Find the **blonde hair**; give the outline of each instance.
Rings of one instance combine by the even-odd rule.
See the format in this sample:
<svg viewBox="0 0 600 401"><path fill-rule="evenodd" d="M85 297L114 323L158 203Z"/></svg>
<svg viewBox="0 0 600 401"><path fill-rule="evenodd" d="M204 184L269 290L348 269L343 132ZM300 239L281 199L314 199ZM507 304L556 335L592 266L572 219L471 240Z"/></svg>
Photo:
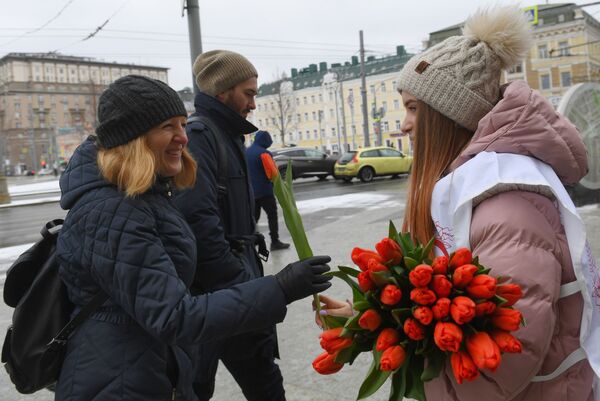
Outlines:
<svg viewBox="0 0 600 401"><path fill-rule="evenodd" d="M155 181L158 162L154 154L147 144L146 134L121 145L110 149L101 148L98 150L97 161L101 174L106 180L115 185L129 197L133 197L144 193L150 189ZM185 188L194 186L196 175L196 163L185 147L182 154L182 170L173 177L173 182L176 188Z"/></svg>
<svg viewBox="0 0 600 401"><path fill-rule="evenodd" d="M422 101L418 101L416 121L414 129L414 158L411 171L405 216L403 226L403 231L409 231L412 237L423 244L427 243L435 233L435 228L431 216L431 203L432 195L435 184L443 175L450 165L457 157L473 136L472 132L460 126Z"/></svg>

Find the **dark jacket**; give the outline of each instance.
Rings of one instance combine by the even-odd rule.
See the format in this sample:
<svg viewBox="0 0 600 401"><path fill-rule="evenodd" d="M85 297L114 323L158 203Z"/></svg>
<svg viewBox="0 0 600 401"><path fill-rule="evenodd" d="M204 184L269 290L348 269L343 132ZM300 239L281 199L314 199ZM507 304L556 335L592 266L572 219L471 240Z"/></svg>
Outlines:
<svg viewBox="0 0 600 401"><path fill-rule="evenodd" d="M62 193L61 208L70 209L58 239L57 255L60 262L60 275L66 285L69 298L78 308L88 303L95 294L102 290L110 296L109 300L77 329L69 340L67 353L57 388L56 399L74 401L101 400L171 400L173 385L167 372L171 373L181 400L196 400L192 390L192 356L198 343L212 341L247 330L262 329L282 320L285 314L283 291L272 276L208 295L193 297L187 290L193 279L196 264L195 237L183 217L171 203L169 181L161 179L147 192L136 197L128 197L101 177L96 162L96 144L89 139L77 149L60 181Z"/></svg>
<svg viewBox="0 0 600 401"><path fill-rule="evenodd" d="M261 154L266 153L270 155L272 154L267 150L273 143L272 139L269 133L265 131L258 131L255 135L253 144L246 150L247 161L255 199L269 196L273 196L273 184L268 179L264 170L261 158Z"/></svg>

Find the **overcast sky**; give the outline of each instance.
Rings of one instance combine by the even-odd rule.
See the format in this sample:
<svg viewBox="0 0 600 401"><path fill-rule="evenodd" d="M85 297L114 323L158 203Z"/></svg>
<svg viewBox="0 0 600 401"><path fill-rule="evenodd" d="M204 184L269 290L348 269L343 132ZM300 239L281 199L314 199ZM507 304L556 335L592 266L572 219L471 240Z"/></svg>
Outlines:
<svg viewBox="0 0 600 401"><path fill-rule="evenodd" d="M320 61L337 62L349 60L352 55L358 55L359 41L359 30L363 30L368 55L380 56L394 53L397 45L404 45L409 52L417 52L430 32L461 22L480 5L515 2L479 0L305 0L301 1L287 0L199 0L203 50L228 49L242 53L251 60L259 72L259 84L272 81L282 72L289 74L292 67L301 68ZM0 0L0 57L10 52L41 52L56 51L68 55L92 57L102 60L169 67L169 82L176 90L192 84L186 14L182 17L181 0ZM546 2L545 1L524 0L519 3L522 7ZM587 11L600 17L600 6L591 6ZM83 41L107 21L103 28L89 39ZM575 0L579 4L589 3L593 0Z"/></svg>

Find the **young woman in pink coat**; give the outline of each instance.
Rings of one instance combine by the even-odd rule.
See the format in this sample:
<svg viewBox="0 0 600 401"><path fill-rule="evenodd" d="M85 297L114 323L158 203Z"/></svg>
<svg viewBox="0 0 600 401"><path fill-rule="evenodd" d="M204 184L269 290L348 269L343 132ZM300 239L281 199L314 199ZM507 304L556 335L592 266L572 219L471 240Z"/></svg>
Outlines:
<svg viewBox="0 0 600 401"><path fill-rule="evenodd" d="M561 215L561 185L576 184L587 172L586 150L576 127L555 111L548 101L522 81L500 85L502 70L516 65L531 48L531 31L521 11L515 7L497 7L478 12L466 21L463 36L452 37L414 57L407 63L400 74L398 88L407 112L401 129L410 134L414 147L414 157L403 229L425 244L434 234L452 248L452 239L439 237L440 225L437 214L446 196L454 196L459 184L453 183L447 193L441 193L440 181L460 171L466 181L481 189L471 198L463 246L468 246L496 276L509 276L522 287L524 294L518 306L528 324L515 333L524 349L521 354L504 354L500 367L493 373L485 371L474 381L457 384L449 363L438 378L425 384L427 399L435 401L494 401L499 400L592 401L594 372L581 349L580 333L585 294L579 291L565 291L578 278L571 253L574 240L567 237ZM528 183L529 168L519 171L521 161L558 178L554 186ZM352 313L348 304L322 296L326 314L347 315ZM597 269L590 253L587 267ZM502 162L507 158L518 160L518 164ZM505 170L511 179L495 178L503 175ZM459 232L458 227L444 227Z"/></svg>

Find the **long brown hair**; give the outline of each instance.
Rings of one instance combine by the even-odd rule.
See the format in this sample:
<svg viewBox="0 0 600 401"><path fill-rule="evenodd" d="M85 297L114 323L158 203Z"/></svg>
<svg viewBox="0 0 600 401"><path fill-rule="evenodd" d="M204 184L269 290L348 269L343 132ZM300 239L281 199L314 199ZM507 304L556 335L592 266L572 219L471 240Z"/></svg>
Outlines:
<svg viewBox="0 0 600 401"><path fill-rule="evenodd" d="M412 237L424 244L430 240L436 232L431 216L431 204L432 194L435 184L443 175L450 165L468 143L473 136L472 132L458 125L454 121L438 112L422 101L418 101L416 121L413 130L413 159L403 229L410 232Z"/></svg>

